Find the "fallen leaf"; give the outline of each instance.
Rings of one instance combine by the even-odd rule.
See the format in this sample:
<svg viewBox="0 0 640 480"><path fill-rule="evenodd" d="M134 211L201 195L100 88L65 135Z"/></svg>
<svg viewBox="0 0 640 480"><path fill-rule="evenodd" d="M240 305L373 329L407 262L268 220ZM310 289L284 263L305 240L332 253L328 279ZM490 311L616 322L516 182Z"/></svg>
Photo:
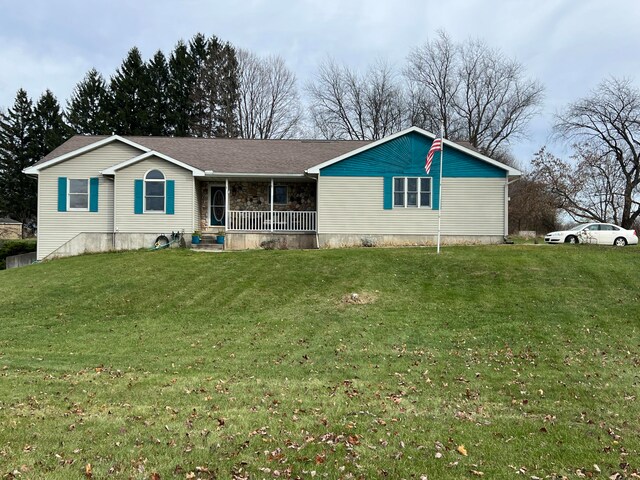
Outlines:
<svg viewBox="0 0 640 480"><path fill-rule="evenodd" d="M467 456L468 454L466 448L465 449L464 445L459 445L457 448L458 453L459 453L464 456Z"/></svg>
<svg viewBox="0 0 640 480"><path fill-rule="evenodd" d="M89 462L85 467L85 474L86 478L92 478L92 466Z"/></svg>

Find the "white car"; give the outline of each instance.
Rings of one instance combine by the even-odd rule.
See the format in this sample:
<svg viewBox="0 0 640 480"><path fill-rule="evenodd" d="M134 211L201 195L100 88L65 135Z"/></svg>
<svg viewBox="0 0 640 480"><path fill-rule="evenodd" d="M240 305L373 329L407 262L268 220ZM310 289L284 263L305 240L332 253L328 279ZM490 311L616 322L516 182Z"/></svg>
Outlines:
<svg viewBox="0 0 640 480"><path fill-rule="evenodd" d="M638 239L635 230L627 230L612 224L600 223L587 223L585 224L580 224L568 230L552 232L547 234L544 239L546 243L552 244L561 243L572 243L570 244L585 243L611 245L619 246L632 245L638 245Z"/></svg>

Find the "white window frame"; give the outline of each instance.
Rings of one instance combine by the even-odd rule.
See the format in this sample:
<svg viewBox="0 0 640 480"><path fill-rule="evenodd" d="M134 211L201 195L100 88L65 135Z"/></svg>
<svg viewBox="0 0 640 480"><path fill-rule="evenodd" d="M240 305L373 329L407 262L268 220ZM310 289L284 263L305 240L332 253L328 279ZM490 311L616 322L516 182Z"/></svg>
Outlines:
<svg viewBox="0 0 640 480"><path fill-rule="evenodd" d="M433 199L433 182L432 177L424 177L409 176L405 177L393 177L392 182L392 208L396 209L401 208L425 208L432 209ZM408 179L417 179L417 205L407 205L408 189ZM403 205L399 206L395 204L396 183L396 179L403 179L404 186L403 193L404 198ZM421 188L422 184L422 179L429 179L429 205L421 205L421 196L422 192Z"/></svg>
<svg viewBox="0 0 640 480"><path fill-rule="evenodd" d="M162 214L166 213L166 203L167 199L166 182L166 176L162 170L155 168L150 168L145 174L143 178L143 213L147 214ZM147 210L147 201L146 203L147 195L147 182L161 182L164 184L163 195L163 210ZM157 179L147 179L147 175L152 171L156 171L160 172L163 176L163 180Z"/></svg>
<svg viewBox="0 0 640 480"><path fill-rule="evenodd" d="M89 211L90 201L90 184L89 179L67 178L67 211ZM73 209L71 206L71 195L86 195L87 201L87 206L83 208L74 207ZM71 193L71 181L85 181L87 186L87 194L81 193Z"/></svg>
<svg viewBox="0 0 640 480"><path fill-rule="evenodd" d="M273 204L276 205L286 205L290 202L288 200L289 198L288 185L274 185L274 189ZM276 202L276 198L275 191L276 188L281 188L284 187L285 189L285 202L281 203Z"/></svg>

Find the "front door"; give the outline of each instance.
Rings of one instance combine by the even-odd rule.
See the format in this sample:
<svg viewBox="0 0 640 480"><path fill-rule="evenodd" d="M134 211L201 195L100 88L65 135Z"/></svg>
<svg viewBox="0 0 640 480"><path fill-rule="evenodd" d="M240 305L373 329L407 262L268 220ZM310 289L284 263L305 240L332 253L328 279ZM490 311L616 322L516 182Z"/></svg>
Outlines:
<svg viewBox="0 0 640 480"><path fill-rule="evenodd" d="M225 226L225 221L226 206L225 197L225 187L217 186L210 186L210 208L209 217L211 226Z"/></svg>

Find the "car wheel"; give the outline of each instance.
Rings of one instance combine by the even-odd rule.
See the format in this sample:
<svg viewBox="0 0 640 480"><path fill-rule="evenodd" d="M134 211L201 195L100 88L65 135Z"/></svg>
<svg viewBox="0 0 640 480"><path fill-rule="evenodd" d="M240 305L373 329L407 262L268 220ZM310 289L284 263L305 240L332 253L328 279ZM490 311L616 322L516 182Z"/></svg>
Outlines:
<svg viewBox="0 0 640 480"><path fill-rule="evenodd" d="M576 236L572 235L571 235L566 238L565 243L576 244L580 243L579 242L578 238Z"/></svg>
<svg viewBox="0 0 640 480"><path fill-rule="evenodd" d="M615 239L614 244L616 246L622 247L627 245L627 243L626 239L622 237L619 237Z"/></svg>

